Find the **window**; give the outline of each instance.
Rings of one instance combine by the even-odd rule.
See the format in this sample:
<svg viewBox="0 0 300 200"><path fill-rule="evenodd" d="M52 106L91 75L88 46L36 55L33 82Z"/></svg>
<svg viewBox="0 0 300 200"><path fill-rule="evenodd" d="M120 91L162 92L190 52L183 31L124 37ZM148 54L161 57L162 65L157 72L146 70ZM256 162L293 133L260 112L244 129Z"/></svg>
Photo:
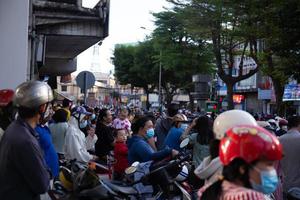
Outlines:
<svg viewBox="0 0 300 200"><path fill-rule="evenodd" d="M62 85L61 87L61 91L66 92L67 90L67 86L66 85Z"/></svg>

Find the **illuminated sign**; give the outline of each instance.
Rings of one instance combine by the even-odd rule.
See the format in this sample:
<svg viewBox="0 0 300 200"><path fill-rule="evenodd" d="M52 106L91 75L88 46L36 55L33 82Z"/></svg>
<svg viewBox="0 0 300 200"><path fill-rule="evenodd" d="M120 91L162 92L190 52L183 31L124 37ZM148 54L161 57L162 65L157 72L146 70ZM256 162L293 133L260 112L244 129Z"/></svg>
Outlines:
<svg viewBox="0 0 300 200"><path fill-rule="evenodd" d="M234 96L233 94L233 102L236 103L240 104L244 99L244 95L239 95L235 94Z"/></svg>

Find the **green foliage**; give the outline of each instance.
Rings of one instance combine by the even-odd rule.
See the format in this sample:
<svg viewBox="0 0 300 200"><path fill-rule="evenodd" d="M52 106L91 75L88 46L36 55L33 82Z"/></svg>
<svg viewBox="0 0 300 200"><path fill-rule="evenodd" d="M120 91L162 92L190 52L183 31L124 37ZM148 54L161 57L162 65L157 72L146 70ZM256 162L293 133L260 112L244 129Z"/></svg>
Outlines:
<svg viewBox="0 0 300 200"><path fill-rule="evenodd" d="M177 89L184 89L191 92L193 87L192 80L192 75L199 73L212 73L214 66L212 63L213 57L211 44L209 44L201 40L196 40L187 34L181 15L184 13L169 11L159 12L153 15L156 17L155 23L157 27L154 32L151 38L134 46L118 46L115 48L113 62L115 66L115 75L121 84L130 84L134 87L143 87L148 92L153 91L154 87L158 87L159 65L162 64L162 85L169 99L174 95Z"/></svg>
<svg viewBox="0 0 300 200"><path fill-rule="evenodd" d="M176 9L173 11L166 11L154 14L155 18L156 18L155 23L157 27L154 31L153 36L153 40L155 44L155 48L161 51L161 55L157 58L162 62L163 70L163 84L177 88L189 90L191 91L193 85L192 82L192 75L200 73L212 73L214 65L212 64L213 57L211 45L206 43L201 40L196 40L187 32L183 18L184 13Z"/></svg>
<svg viewBox="0 0 300 200"><path fill-rule="evenodd" d="M132 87L141 87L148 91L151 89L147 87L150 85L154 85L153 74L155 71L155 65L153 60L154 50L152 47L151 42L147 41L148 42L140 43L134 46L128 46L120 45L115 48L113 62L115 66L115 75L120 84L126 85L127 84L131 84Z"/></svg>
<svg viewBox="0 0 300 200"><path fill-rule="evenodd" d="M283 88L284 85L290 76L300 79L300 5L300 0L288 0L284 1L278 0L273 1L261 0L212 0L208 1L204 0L167 0L174 4L176 10L181 10L187 32L195 38L197 37L212 43L216 64L218 68L218 74L225 83L231 87L238 81L248 78L260 68L263 72L271 77L274 83L278 102L281 101ZM236 55L251 57L257 63L258 69L250 71L247 75L242 73L243 69L242 62L240 63L238 76L234 77L232 71L234 59ZM235 48L241 44L248 48L241 49Z"/></svg>

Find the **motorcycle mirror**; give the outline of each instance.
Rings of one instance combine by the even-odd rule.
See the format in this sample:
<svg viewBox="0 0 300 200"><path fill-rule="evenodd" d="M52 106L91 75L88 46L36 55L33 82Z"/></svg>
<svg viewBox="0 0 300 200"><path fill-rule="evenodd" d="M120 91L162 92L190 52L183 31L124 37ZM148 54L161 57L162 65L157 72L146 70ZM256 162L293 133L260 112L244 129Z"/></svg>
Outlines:
<svg viewBox="0 0 300 200"><path fill-rule="evenodd" d="M137 161L133 163L130 167L126 168L125 172L128 176L129 175L133 173L136 172L137 168L137 167L139 164L139 162Z"/></svg>
<svg viewBox="0 0 300 200"><path fill-rule="evenodd" d="M189 138L185 138L180 144L180 148L184 148L185 147L189 144L190 140Z"/></svg>
<svg viewBox="0 0 300 200"><path fill-rule="evenodd" d="M137 168L133 166L131 166L125 169L125 173L128 175L133 174L135 171L136 173Z"/></svg>
<svg viewBox="0 0 300 200"><path fill-rule="evenodd" d="M140 163L137 161L131 164L133 165L130 166L134 167L137 167Z"/></svg>

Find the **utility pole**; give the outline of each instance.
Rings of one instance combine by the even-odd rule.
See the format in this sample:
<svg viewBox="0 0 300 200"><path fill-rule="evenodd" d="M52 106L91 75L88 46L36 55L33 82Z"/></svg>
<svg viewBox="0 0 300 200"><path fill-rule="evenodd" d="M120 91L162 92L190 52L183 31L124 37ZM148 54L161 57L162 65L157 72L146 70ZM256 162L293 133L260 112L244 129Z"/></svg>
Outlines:
<svg viewBox="0 0 300 200"><path fill-rule="evenodd" d="M162 94L161 89L162 69L162 61L161 63L162 55L162 50L160 50L160 56L159 71L159 90L158 88L159 92L159 99L158 97L159 103L159 107L161 114L162 112Z"/></svg>

